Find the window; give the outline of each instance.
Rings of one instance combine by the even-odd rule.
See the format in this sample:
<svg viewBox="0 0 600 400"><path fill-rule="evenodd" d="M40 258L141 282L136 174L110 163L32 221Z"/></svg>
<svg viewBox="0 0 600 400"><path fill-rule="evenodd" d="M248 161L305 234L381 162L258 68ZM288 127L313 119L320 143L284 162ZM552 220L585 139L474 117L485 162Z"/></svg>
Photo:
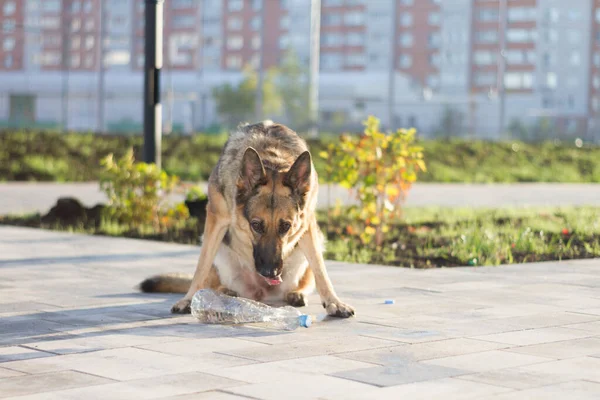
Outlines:
<svg viewBox="0 0 600 400"><path fill-rule="evenodd" d="M363 67L366 63L366 59L364 54L362 53L350 53L346 55L346 65L350 67Z"/></svg>
<svg viewBox="0 0 600 400"><path fill-rule="evenodd" d="M432 53L434 54L430 54L428 58L430 65L434 67L439 67L441 58L439 54L440 53Z"/></svg>
<svg viewBox="0 0 600 400"><path fill-rule="evenodd" d="M260 49L261 45L261 41L260 36L255 36L252 38L251 45L252 49L256 50Z"/></svg>
<svg viewBox="0 0 600 400"><path fill-rule="evenodd" d="M404 27L407 27L412 26L413 22L413 17L411 13L402 13L400 17L400 25Z"/></svg>
<svg viewBox="0 0 600 400"><path fill-rule="evenodd" d="M412 47L413 43L413 35L410 33L402 33L399 38L399 42L401 46L405 48Z"/></svg>
<svg viewBox="0 0 600 400"><path fill-rule="evenodd" d="M567 14L569 20L573 22L577 22L581 20L582 18L582 14L580 10L572 9L570 9Z"/></svg>
<svg viewBox="0 0 600 400"><path fill-rule="evenodd" d="M14 0L9 0L4 3L3 10L4 15L7 16L14 14L16 10L16 5Z"/></svg>
<svg viewBox="0 0 600 400"><path fill-rule="evenodd" d="M59 65L61 60L60 53L56 52L44 52L46 53L42 53L39 59L41 65L48 66L54 66Z"/></svg>
<svg viewBox="0 0 600 400"><path fill-rule="evenodd" d="M581 54L577 51L573 51L570 56L569 61L572 66L579 66L581 63Z"/></svg>
<svg viewBox="0 0 600 400"><path fill-rule="evenodd" d="M533 7L508 7L508 21L513 22L520 22L527 21L536 20L536 9Z"/></svg>
<svg viewBox="0 0 600 400"><path fill-rule="evenodd" d="M532 88L533 84L533 75L530 73L523 72L518 73L514 72L510 72L505 74L504 80L504 84L506 89L528 89Z"/></svg>
<svg viewBox="0 0 600 400"><path fill-rule="evenodd" d="M519 43L528 42L534 42L537 36L535 29L508 29L506 35L508 42Z"/></svg>
<svg viewBox="0 0 600 400"><path fill-rule="evenodd" d="M551 53L544 53L543 58L545 67L550 67L554 65L555 65L556 58L555 54Z"/></svg>
<svg viewBox="0 0 600 400"><path fill-rule="evenodd" d="M80 47L81 41L79 36L75 36L71 38L71 48L74 50L78 50Z"/></svg>
<svg viewBox="0 0 600 400"><path fill-rule="evenodd" d="M410 6L414 4L414 0L400 0L400 4L406 6Z"/></svg>
<svg viewBox="0 0 600 400"><path fill-rule="evenodd" d="M593 87L596 89L600 89L600 75L594 75L593 78Z"/></svg>
<svg viewBox="0 0 600 400"><path fill-rule="evenodd" d="M3 41L3 50L6 51L11 51L14 49L15 45L15 39L12 37L5 37Z"/></svg>
<svg viewBox="0 0 600 400"><path fill-rule="evenodd" d="M195 16L193 15L174 15L172 20L173 26L177 28L186 27L190 27L194 26L195 22Z"/></svg>
<svg viewBox="0 0 600 400"><path fill-rule="evenodd" d="M94 36L90 35L87 35L85 39L85 49L88 50L92 49L94 46L95 40Z"/></svg>
<svg viewBox="0 0 600 400"><path fill-rule="evenodd" d="M549 72L546 76L546 87L551 89L555 89L558 85L558 79L557 74L553 72Z"/></svg>
<svg viewBox="0 0 600 400"><path fill-rule="evenodd" d="M257 16L256 16L252 18L250 23L252 30L258 31L260 29L261 25L261 18Z"/></svg>
<svg viewBox="0 0 600 400"><path fill-rule="evenodd" d="M279 4L280 8L281 9L285 10L289 8L289 0L279 0Z"/></svg>
<svg viewBox="0 0 600 400"><path fill-rule="evenodd" d="M89 54L85 56L84 63L84 67L88 68L92 67L94 63L94 59L93 55Z"/></svg>
<svg viewBox="0 0 600 400"><path fill-rule="evenodd" d="M321 56L321 65L324 70L337 70L341 69L343 61L342 55L338 53L323 53Z"/></svg>
<svg viewBox="0 0 600 400"><path fill-rule="evenodd" d="M441 38L439 32L432 32L434 33L430 33L428 37L428 42L429 48L437 48L440 46Z"/></svg>
<svg viewBox="0 0 600 400"><path fill-rule="evenodd" d="M346 39L346 45L351 46L364 46L365 42L365 37L363 33L353 32L351 32L347 34Z"/></svg>
<svg viewBox="0 0 600 400"><path fill-rule="evenodd" d="M333 47L337 46L341 46L343 43L343 37L341 34L337 33L330 33L328 32L323 34L322 38L322 42L323 46Z"/></svg>
<svg viewBox="0 0 600 400"><path fill-rule="evenodd" d="M81 62L81 58L80 54L72 54L70 57L70 67L74 68L78 68L80 66Z"/></svg>
<svg viewBox="0 0 600 400"><path fill-rule="evenodd" d="M91 32L94 28L94 20L92 19L87 19L85 22L84 27L85 31Z"/></svg>
<svg viewBox="0 0 600 400"><path fill-rule="evenodd" d="M242 18L238 17L232 17L228 19L227 26L229 30L241 30L243 25L243 22Z"/></svg>
<svg viewBox="0 0 600 400"><path fill-rule="evenodd" d="M104 58L104 64L110 66L110 65L114 66L119 65L128 65L130 61L130 55L129 51L123 50L116 51L112 51L107 53Z"/></svg>
<svg viewBox="0 0 600 400"><path fill-rule="evenodd" d="M499 14L497 9L493 8L480 9L477 15L477 19L482 22L497 22L499 18Z"/></svg>
<svg viewBox="0 0 600 400"><path fill-rule="evenodd" d="M241 56L233 55L227 57L226 62L226 68L229 69L240 69L242 66L242 60Z"/></svg>
<svg viewBox="0 0 600 400"><path fill-rule="evenodd" d="M432 88L436 88L439 86L440 80L438 76L436 75L429 75L428 77L427 75L426 81L427 85Z"/></svg>
<svg viewBox="0 0 600 400"><path fill-rule="evenodd" d="M173 9L192 8L193 6L193 0L171 0L170 2L172 10Z"/></svg>
<svg viewBox="0 0 600 400"><path fill-rule="evenodd" d="M491 65L496 63L496 53L491 51L486 51L480 50L482 51L478 51L474 52L473 57L473 62L477 65Z"/></svg>
<svg viewBox="0 0 600 400"><path fill-rule="evenodd" d="M86 13L90 13L92 10L92 1L90 0L85 0L85 2L83 4L83 11Z"/></svg>
<svg viewBox="0 0 600 400"><path fill-rule="evenodd" d="M359 26L364 24L364 12L353 11L352 12L348 12L344 14L344 24L347 26Z"/></svg>
<svg viewBox="0 0 600 400"><path fill-rule="evenodd" d="M569 30L567 33L568 41L572 44L578 44L580 43L582 39L581 32L576 30Z"/></svg>
<svg viewBox="0 0 600 400"><path fill-rule="evenodd" d="M322 21L324 26L336 26L341 24L342 19L340 14L338 13L325 13L323 16Z"/></svg>
<svg viewBox="0 0 600 400"><path fill-rule="evenodd" d="M596 52L593 55L593 60L594 66L599 67L600 67L600 53Z"/></svg>
<svg viewBox="0 0 600 400"><path fill-rule="evenodd" d="M399 66L402 68L410 68L412 65L412 58L410 55L402 54L399 58Z"/></svg>
<svg viewBox="0 0 600 400"><path fill-rule="evenodd" d="M71 21L71 30L72 32L76 32L80 30L81 26L81 20L78 18L76 18Z"/></svg>
<svg viewBox="0 0 600 400"><path fill-rule="evenodd" d="M261 10L262 6L262 0L252 0L251 6L254 11L258 11Z"/></svg>
<svg viewBox="0 0 600 400"><path fill-rule="evenodd" d="M78 1L80 0L73 0L71 4L70 11L73 13L78 13L81 9L81 3ZM79 66L79 63L78 64Z"/></svg>
<svg viewBox="0 0 600 400"><path fill-rule="evenodd" d="M432 25L436 26L440 24L441 18L439 13L435 12L436 13L430 13L428 16L428 22L431 26Z"/></svg>
<svg viewBox="0 0 600 400"><path fill-rule="evenodd" d="M290 26L291 21L289 16L285 15L287 16L282 16L280 20L280 28L283 30L288 30Z"/></svg>
<svg viewBox="0 0 600 400"><path fill-rule="evenodd" d="M56 35L55 35L45 34L47 35L42 35L42 45L45 46L57 46L60 44L61 40L60 36Z"/></svg>
<svg viewBox="0 0 600 400"><path fill-rule="evenodd" d="M42 10L45 12L59 12L61 9L61 0L45 0L41 3L42 5Z"/></svg>
<svg viewBox="0 0 600 400"><path fill-rule="evenodd" d="M6 55L4 59L4 67L7 68L11 68L13 65L13 56L9 54L10 55Z"/></svg>
<svg viewBox="0 0 600 400"><path fill-rule="evenodd" d="M244 40L243 42L243 37L238 35L234 35L227 38L227 49L232 50L240 50L243 46Z"/></svg>
<svg viewBox="0 0 600 400"><path fill-rule="evenodd" d="M600 8L597 8L595 12L595 18L596 22L600 23Z"/></svg>
<svg viewBox="0 0 600 400"><path fill-rule="evenodd" d="M494 86L496 85L497 77L495 73L491 72L476 72L474 75L474 82L476 86L483 87L490 86Z"/></svg>
<svg viewBox="0 0 600 400"><path fill-rule="evenodd" d="M14 32L16 27L16 23L15 20L9 19L5 19L3 22L2 26L4 34L5 33L10 33Z"/></svg>
<svg viewBox="0 0 600 400"><path fill-rule="evenodd" d="M231 12L240 11L243 9L244 1L242 0L228 0L228 10ZM241 64L241 59L240 62Z"/></svg>
<svg viewBox="0 0 600 400"><path fill-rule="evenodd" d="M506 50L505 53L506 60L508 64L512 65L531 64L535 64L535 59L536 59L534 51L518 50Z"/></svg>
<svg viewBox="0 0 600 400"><path fill-rule="evenodd" d="M556 31L557 30L551 29L547 31L546 32L545 37L546 35L546 41L550 43L556 43L558 40L558 32Z"/></svg>
<svg viewBox="0 0 600 400"><path fill-rule="evenodd" d="M475 38L476 42L481 43L497 43L498 41L498 32L495 30L488 30L484 31L478 31L476 34Z"/></svg>
<svg viewBox="0 0 600 400"><path fill-rule="evenodd" d="M343 4L343 0L323 0L323 6L332 7L342 6Z"/></svg>
<svg viewBox="0 0 600 400"><path fill-rule="evenodd" d="M289 47L290 40L288 35L281 35L278 40L279 48L281 49L285 49Z"/></svg>
<svg viewBox="0 0 600 400"><path fill-rule="evenodd" d="M578 86L579 86L579 78L576 76L568 76L566 82L566 86L569 88L574 88Z"/></svg>
<svg viewBox="0 0 600 400"><path fill-rule="evenodd" d="M547 11L547 15L546 16L547 20L553 23L554 23L558 22L560 17L560 13L558 9L554 8L552 8Z"/></svg>

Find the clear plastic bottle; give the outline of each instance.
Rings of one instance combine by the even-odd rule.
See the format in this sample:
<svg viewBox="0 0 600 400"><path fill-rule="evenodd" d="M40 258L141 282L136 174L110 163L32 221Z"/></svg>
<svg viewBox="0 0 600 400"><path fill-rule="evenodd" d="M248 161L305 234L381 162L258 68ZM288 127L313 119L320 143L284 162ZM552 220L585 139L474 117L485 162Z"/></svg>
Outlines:
<svg viewBox="0 0 600 400"><path fill-rule="evenodd" d="M230 324L261 323L261 325L269 328L281 330L293 330L299 327L309 327L312 322L311 316L300 313L296 308L289 306L277 308L245 298L233 297L207 289L200 289L193 297L191 304L191 311L192 315L202 322L212 324Z"/></svg>

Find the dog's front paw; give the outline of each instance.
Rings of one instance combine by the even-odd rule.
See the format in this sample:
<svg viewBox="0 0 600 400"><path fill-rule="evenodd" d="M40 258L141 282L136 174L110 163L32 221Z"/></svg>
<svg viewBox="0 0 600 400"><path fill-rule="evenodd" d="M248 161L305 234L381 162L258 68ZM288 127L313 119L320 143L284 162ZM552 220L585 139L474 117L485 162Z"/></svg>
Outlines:
<svg viewBox="0 0 600 400"><path fill-rule="evenodd" d="M294 307L302 307L306 305L307 303L306 298L304 294L299 292L289 292L285 297L286 302L290 305Z"/></svg>
<svg viewBox="0 0 600 400"><path fill-rule="evenodd" d="M338 298L327 303L323 302L323 306L326 310L328 315L335 317L344 318L348 318L356 314L353 307L342 302Z"/></svg>
<svg viewBox="0 0 600 400"><path fill-rule="evenodd" d="M171 313L178 314L187 314L191 313L191 300L187 299L184 298L176 303L176 304L172 306L171 311Z"/></svg>

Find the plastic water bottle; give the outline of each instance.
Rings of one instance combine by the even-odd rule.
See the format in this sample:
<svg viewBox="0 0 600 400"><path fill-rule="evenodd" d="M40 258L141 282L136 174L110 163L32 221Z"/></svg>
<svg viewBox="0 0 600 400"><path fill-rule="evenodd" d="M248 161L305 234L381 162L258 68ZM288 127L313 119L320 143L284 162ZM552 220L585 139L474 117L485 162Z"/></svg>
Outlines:
<svg viewBox="0 0 600 400"><path fill-rule="evenodd" d="M300 326L305 327L309 327L312 323L312 319L310 315L304 315L294 307L288 306L278 308L269 306L249 299L233 297L207 289L200 289L193 297L191 304L191 314L203 323L214 324L235 324L258 323L269 328L281 330L294 330Z"/></svg>

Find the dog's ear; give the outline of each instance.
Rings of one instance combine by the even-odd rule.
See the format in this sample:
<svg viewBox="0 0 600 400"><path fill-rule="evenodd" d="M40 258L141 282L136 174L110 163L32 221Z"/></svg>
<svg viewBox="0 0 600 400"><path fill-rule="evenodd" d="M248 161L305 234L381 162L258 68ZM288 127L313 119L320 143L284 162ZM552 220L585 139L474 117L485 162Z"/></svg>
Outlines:
<svg viewBox="0 0 600 400"><path fill-rule="evenodd" d="M259 185L263 185L267 183L266 174L265 170L260 157L256 150L252 147L248 147L245 152L243 157L240 174L240 183L243 189L248 191Z"/></svg>
<svg viewBox="0 0 600 400"><path fill-rule="evenodd" d="M294 192L301 195L305 194L310 188L310 184L312 169L312 160L309 151L305 151L297 158L288 172L287 172L283 182L285 186L288 186Z"/></svg>

